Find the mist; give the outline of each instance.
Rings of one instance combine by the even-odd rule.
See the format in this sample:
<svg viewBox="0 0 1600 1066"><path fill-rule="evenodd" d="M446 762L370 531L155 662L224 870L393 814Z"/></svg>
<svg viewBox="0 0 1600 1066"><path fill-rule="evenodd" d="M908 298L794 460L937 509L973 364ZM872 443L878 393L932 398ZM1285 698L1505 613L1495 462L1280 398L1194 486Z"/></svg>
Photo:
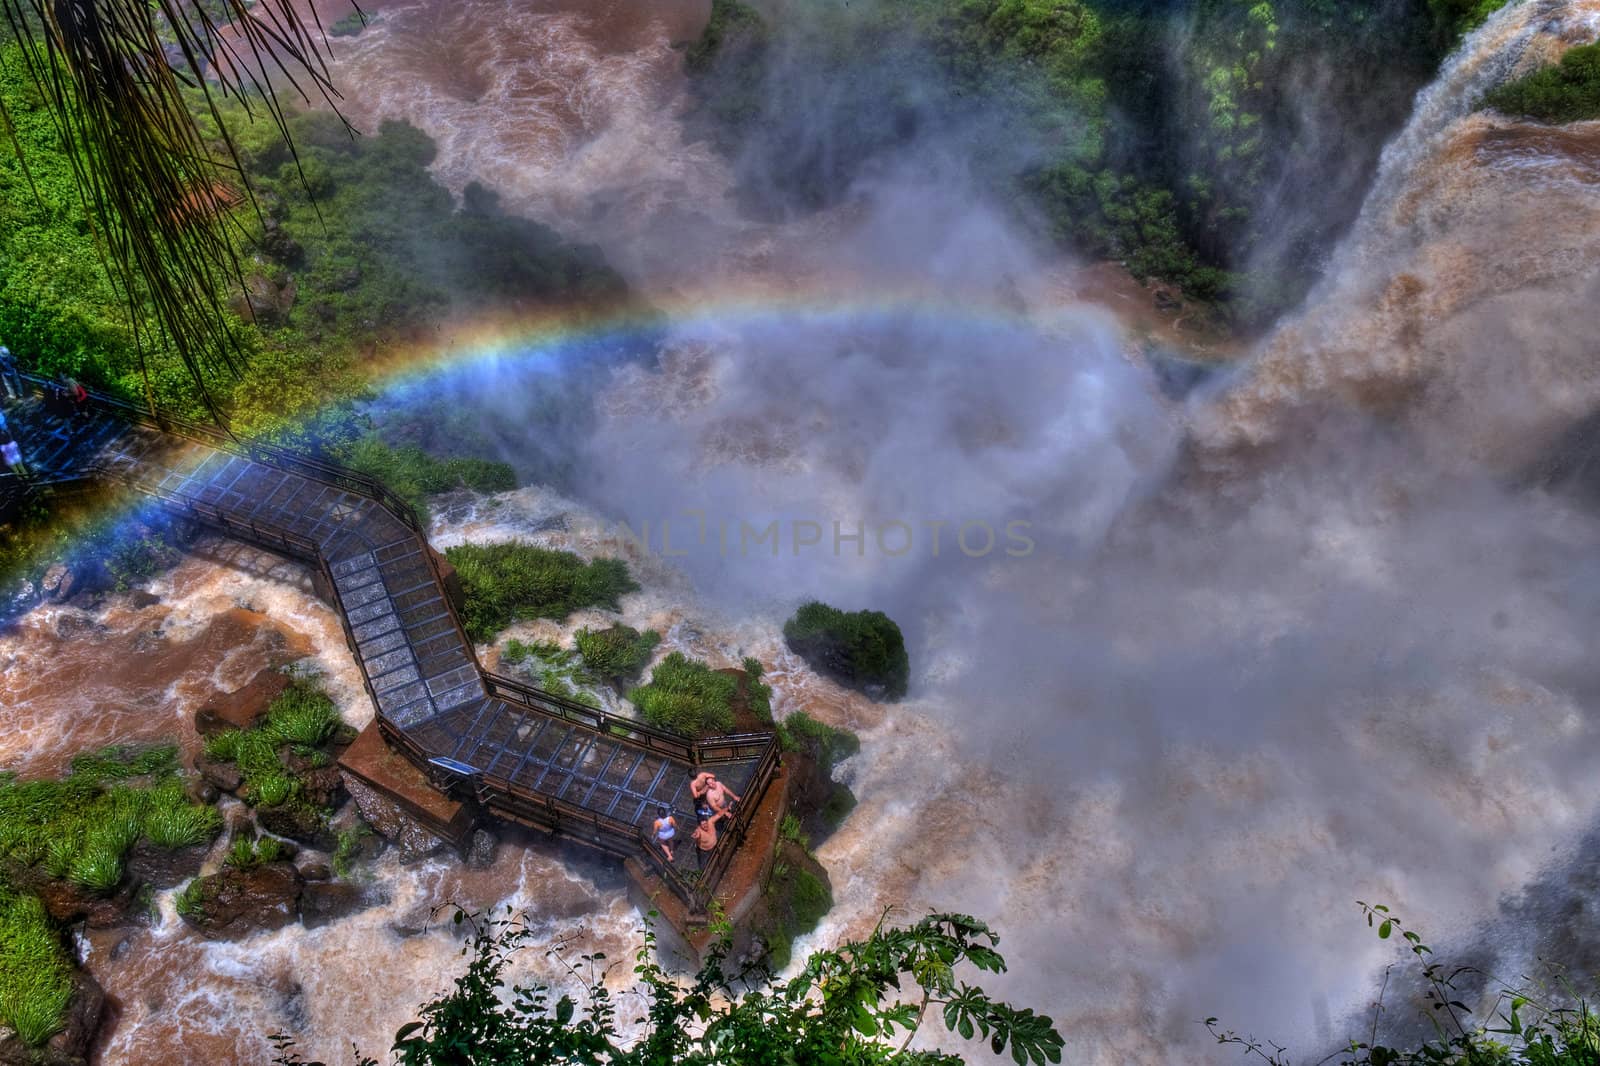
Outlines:
<svg viewBox="0 0 1600 1066"><path fill-rule="evenodd" d="M1595 825L1595 677L1587 637L1600 622L1600 516L1578 498L1515 478L1468 439L1489 411L1508 434L1570 422L1588 403L1573 397L1553 415L1545 391L1488 389L1510 351L1489 327L1519 320L1464 296L1477 318L1424 329L1437 358L1422 362L1383 282L1408 270L1444 289L1427 242L1492 231L1499 209L1473 199L1462 230L1429 216L1360 252L1361 268L1328 283L1231 378L1175 402L1112 314L1073 298L1070 260L1049 249L1042 223L975 173L1028 164L1026 150L984 154L1006 117L980 132L927 65L902 55L848 87L794 55L768 104L772 127L724 167L693 132L695 107L668 76L595 60L595 129L525 184L504 154L508 131L456 131L446 175L479 178L546 223L596 239L643 295L668 309L651 352L573 379L557 369L460 368L436 386L483 411L512 461L556 448L573 473L564 490L601 521L654 529L653 550L690 579L694 612L731 623L727 646L782 655L775 632L804 599L886 611L904 627L914 671L908 701L882 710L838 700L866 747L845 769L863 804L821 854L843 891L821 939L858 929L887 904L967 908L996 922L1013 965L1008 987L1041 996L1079 1062L1198 1060L1207 1015L1309 1051L1342 1042L1390 952L1367 934L1353 901L1389 901L1424 929L1464 939L1511 893L1564 867L1566 848ZM1536 273L1498 289L1553 309L1555 326L1514 336L1571 370L1574 324L1594 323L1574 272L1558 284ZM1337 231L1315 204L1293 219L1309 178L1292 167L1271 191L1279 233ZM1437 127L1385 176L1408 189L1431 181ZM514 434L554 386L584 417ZM597 150L654 116L653 152ZM594 47L582 21L541 24L575 56ZM1410 404L1432 367L1449 367L1449 402ZM891 70L898 116L855 114ZM791 662L776 677L780 714L806 705ZM969 522L998 534L992 550L967 552L952 538ZM877 535L894 522L913 530L909 551L890 553ZM1315 367L1363 359L1358 389ZM778 552L737 539L778 523ZM1008 554L1011 522L1021 523L1032 549ZM1346 196L1366 171L1354 164L1334 177ZM798 546L801 523L815 524L818 543ZM594 180L591 201L576 193L578 173ZM937 556L926 530L946 522Z"/></svg>

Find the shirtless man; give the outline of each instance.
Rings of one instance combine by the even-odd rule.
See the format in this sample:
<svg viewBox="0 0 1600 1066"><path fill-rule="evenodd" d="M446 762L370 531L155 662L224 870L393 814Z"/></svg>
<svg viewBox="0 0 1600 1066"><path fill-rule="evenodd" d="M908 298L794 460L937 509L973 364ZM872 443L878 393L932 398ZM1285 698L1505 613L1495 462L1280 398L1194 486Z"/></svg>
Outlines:
<svg viewBox="0 0 1600 1066"><path fill-rule="evenodd" d="M731 813L732 803L739 802L743 799L713 775L710 778L706 792L706 797L714 811L726 814Z"/></svg>
<svg viewBox="0 0 1600 1066"><path fill-rule="evenodd" d="M715 780L714 775L709 771L702 771L693 778L690 785L691 796L697 819L703 820L711 818L716 811L708 796L711 783Z"/></svg>
<svg viewBox="0 0 1600 1066"><path fill-rule="evenodd" d="M727 815L725 811L716 813L709 818L701 820L692 834L692 838L697 846L697 864L702 870L719 840L715 823Z"/></svg>

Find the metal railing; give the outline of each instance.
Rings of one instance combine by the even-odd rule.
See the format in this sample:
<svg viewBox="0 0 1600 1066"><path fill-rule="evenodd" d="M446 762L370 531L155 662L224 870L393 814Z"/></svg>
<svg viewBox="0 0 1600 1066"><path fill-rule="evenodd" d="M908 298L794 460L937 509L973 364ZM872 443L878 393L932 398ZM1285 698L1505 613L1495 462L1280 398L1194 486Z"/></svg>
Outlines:
<svg viewBox="0 0 1600 1066"><path fill-rule="evenodd" d="M693 740L599 710L514 679L483 670L473 654L473 662L489 696L569 722L694 767L758 759L743 798L698 879L692 881L672 866L639 826L524 787L502 777L478 771L472 777L473 800L484 810L579 839L611 853L626 856L642 853L667 885L697 913L704 914L774 776L781 750L776 733L754 733ZM374 500L403 524L421 541L433 577L444 590L445 578L415 511L377 479L324 461L299 456L268 446L244 443L221 430L159 415L106 394L90 391L94 405L128 421ZM336 598L339 590L327 559L313 540L147 484L140 489L174 511L239 540L297 558L317 568L325 589ZM336 610L385 740L432 780L435 756L384 716L345 610ZM474 647L448 594L443 597L458 637L469 651ZM24 373L23 378L48 389L50 380Z"/></svg>

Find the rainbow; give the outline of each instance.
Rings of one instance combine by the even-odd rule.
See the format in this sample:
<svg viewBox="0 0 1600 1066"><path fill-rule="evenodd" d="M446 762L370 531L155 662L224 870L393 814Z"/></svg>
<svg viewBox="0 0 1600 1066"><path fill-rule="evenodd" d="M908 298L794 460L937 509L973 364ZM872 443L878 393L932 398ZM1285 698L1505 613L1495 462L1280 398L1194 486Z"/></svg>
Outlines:
<svg viewBox="0 0 1600 1066"><path fill-rule="evenodd" d="M361 368L376 403L429 387L443 377L493 367L536 367L543 360L554 373L567 367L566 357L629 350L645 352L672 333L705 334L754 328L781 328L798 324L842 330L864 324L931 323L944 330L1070 337L1070 325L1080 329L1093 320L1109 326L1117 320L1108 309L1088 302L1071 299L1041 313L988 302L955 302L912 291L885 291L843 298L798 292L779 296L754 290L674 303L632 304L612 308L560 307L528 312L503 311L467 320L437 324L431 336L395 346L365 361ZM109 491L83 513L86 529L100 530L143 519L153 502ZM304 422L312 422L321 411L302 412Z"/></svg>

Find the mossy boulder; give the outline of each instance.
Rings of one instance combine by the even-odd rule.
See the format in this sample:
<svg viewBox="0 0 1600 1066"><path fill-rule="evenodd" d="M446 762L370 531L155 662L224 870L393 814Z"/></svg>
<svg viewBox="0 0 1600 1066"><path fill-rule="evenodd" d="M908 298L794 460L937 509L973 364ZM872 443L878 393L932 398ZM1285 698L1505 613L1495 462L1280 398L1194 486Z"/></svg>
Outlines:
<svg viewBox="0 0 1600 1066"><path fill-rule="evenodd" d="M299 902L306 883L293 864L284 860L247 868L228 867L216 874L197 879L180 897L179 912L184 921L209 939L239 940L258 932L275 930L295 922L299 915Z"/></svg>
<svg viewBox="0 0 1600 1066"><path fill-rule="evenodd" d="M863 692L874 699L900 699L906 694L909 676L909 662L902 634L897 624L882 612L865 610L846 612L814 600L804 605L784 625L786 645L815 669Z"/></svg>

